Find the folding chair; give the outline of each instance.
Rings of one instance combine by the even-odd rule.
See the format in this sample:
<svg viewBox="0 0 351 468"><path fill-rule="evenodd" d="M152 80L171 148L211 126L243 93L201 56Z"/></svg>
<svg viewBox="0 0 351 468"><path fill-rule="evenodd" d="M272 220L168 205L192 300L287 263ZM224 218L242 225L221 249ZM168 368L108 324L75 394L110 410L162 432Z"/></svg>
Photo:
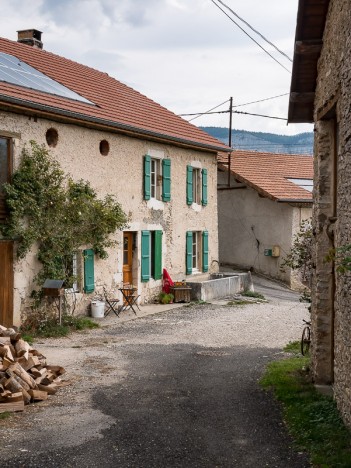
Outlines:
<svg viewBox="0 0 351 468"><path fill-rule="evenodd" d="M135 315L137 315L134 306L136 306L138 310L140 310L139 305L138 307L137 300L141 296L137 294L137 288L134 287L128 283L124 283L122 287L118 290L122 292L123 300L123 305L121 309L121 310L125 310L131 308Z"/></svg>
<svg viewBox="0 0 351 468"><path fill-rule="evenodd" d="M109 298L108 294L105 288L105 286L103 289L104 293L105 301L107 305L107 308L105 312L105 318L112 310L118 318L119 315L118 305L119 299L115 298Z"/></svg>

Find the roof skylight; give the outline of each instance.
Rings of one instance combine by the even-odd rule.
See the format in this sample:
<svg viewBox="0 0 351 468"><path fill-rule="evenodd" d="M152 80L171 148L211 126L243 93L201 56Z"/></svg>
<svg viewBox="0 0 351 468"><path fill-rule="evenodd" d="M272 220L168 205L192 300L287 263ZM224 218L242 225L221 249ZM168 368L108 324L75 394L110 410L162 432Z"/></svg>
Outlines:
<svg viewBox="0 0 351 468"><path fill-rule="evenodd" d="M313 190L313 179L306 179L292 178L288 178L289 181L310 192L314 191Z"/></svg>
<svg viewBox="0 0 351 468"><path fill-rule="evenodd" d="M47 76L14 56L0 52L0 81L55 95L89 104L93 104L92 102Z"/></svg>

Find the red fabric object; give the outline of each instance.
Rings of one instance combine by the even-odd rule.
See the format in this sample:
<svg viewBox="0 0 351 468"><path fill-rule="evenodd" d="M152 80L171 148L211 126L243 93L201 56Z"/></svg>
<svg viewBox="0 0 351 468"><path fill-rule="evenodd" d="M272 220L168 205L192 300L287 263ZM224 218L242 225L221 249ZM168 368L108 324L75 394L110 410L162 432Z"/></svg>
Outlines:
<svg viewBox="0 0 351 468"><path fill-rule="evenodd" d="M166 269L163 269L163 280L162 291L168 294L170 293L170 286L171 288L174 284L169 274Z"/></svg>

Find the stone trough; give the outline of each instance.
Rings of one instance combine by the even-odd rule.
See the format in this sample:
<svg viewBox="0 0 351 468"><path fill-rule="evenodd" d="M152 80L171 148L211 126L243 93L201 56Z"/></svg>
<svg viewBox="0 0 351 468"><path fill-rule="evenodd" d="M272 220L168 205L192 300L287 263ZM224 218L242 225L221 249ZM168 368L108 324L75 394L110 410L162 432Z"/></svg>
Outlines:
<svg viewBox="0 0 351 468"><path fill-rule="evenodd" d="M214 299L218 299L234 295L241 292L254 289L250 272L240 273L220 272L218 273L211 274L206 277L202 275L197 278L192 277L192 281L187 280L187 285L191 287L191 300L198 301L208 301Z"/></svg>

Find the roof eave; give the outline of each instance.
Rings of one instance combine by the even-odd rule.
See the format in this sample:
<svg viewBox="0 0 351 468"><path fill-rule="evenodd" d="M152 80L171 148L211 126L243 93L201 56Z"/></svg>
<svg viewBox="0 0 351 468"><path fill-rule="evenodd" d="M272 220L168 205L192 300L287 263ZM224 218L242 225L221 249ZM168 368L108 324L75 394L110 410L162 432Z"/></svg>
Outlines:
<svg viewBox="0 0 351 468"><path fill-rule="evenodd" d="M313 199L306 199L288 198L280 198L276 200L278 201L276 202L281 203L307 203L312 205L313 203Z"/></svg>
<svg viewBox="0 0 351 468"><path fill-rule="evenodd" d="M330 0L320 0L317 2L310 0L299 0L295 41L293 66L290 93L288 116L288 123L313 123L314 119L314 95L316 86L317 72L317 67L323 43L323 34Z"/></svg>
<svg viewBox="0 0 351 468"><path fill-rule="evenodd" d="M183 146L187 146L214 152L232 152L231 148L227 147L220 147L191 140L184 139L177 137L144 129L130 125L90 116L83 114L38 103L0 94L0 103L4 102L5 104L18 106L30 110L38 111L57 116L65 117L69 119L78 120L106 127L112 128L123 133L131 133L137 136L141 136L169 141L175 144L179 144Z"/></svg>

